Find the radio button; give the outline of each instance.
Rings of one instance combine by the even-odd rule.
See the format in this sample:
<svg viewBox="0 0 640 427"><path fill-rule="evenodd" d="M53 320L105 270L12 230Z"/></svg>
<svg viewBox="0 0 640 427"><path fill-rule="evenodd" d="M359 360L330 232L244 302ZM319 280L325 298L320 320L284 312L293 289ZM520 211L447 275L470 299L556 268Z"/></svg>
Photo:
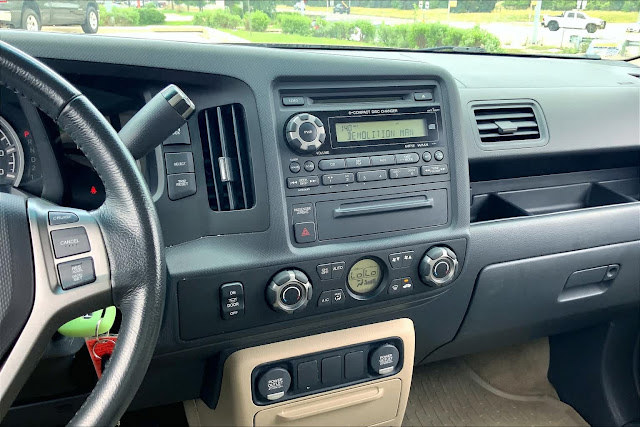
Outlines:
<svg viewBox="0 0 640 427"><path fill-rule="evenodd" d="M395 163L395 156L393 155L384 155L380 156L373 156L370 158L371 162L371 166L383 166L394 165ZM385 178L382 179L386 179L386 176Z"/></svg>
<svg viewBox="0 0 640 427"><path fill-rule="evenodd" d="M282 97L282 104L285 106L300 106L304 105L305 101L305 98L301 96L284 96L286 97Z"/></svg>
<svg viewBox="0 0 640 427"><path fill-rule="evenodd" d="M362 182L379 181L387 179L387 170L378 170L376 171L366 171L357 173L357 181ZM394 156L389 156L392 157Z"/></svg>
<svg viewBox="0 0 640 427"><path fill-rule="evenodd" d="M416 163L419 161L420 157L417 153L408 153L404 154L397 154L395 155L395 159L397 164L407 164Z"/></svg>
<svg viewBox="0 0 640 427"><path fill-rule="evenodd" d="M422 156L423 160L426 162L430 162L432 159L432 155L429 151L425 151Z"/></svg>
<svg viewBox="0 0 640 427"><path fill-rule="evenodd" d="M310 172L311 172L315 169L315 165L313 161L309 160L304 163L304 167L305 171Z"/></svg>
<svg viewBox="0 0 640 427"><path fill-rule="evenodd" d="M344 173L340 174L322 175L322 181L323 185L347 184L353 183L355 178L353 173Z"/></svg>
<svg viewBox="0 0 640 427"><path fill-rule="evenodd" d="M415 177L419 176L419 172L418 167L410 167L406 168L400 168L390 169L389 174L390 179L395 179Z"/></svg>
<svg viewBox="0 0 640 427"><path fill-rule="evenodd" d="M291 189L297 188L314 187L319 186L320 182L318 176L310 176L306 177L292 178L287 178L287 187Z"/></svg>
<svg viewBox="0 0 640 427"><path fill-rule="evenodd" d="M436 161L442 161L444 159L444 155L442 151L439 150L434 153L434 157Z"/></svg>
<svg viewBox="0 0 640 427"><path fill-rule="evenodd" d="M300 164L297 162L291 162L289 166L289 168L292 173L296 173L300 172L301 168Z"/></svg>
<svg viewBox="0 0 640 427"><path fill-rule="evenodd" d="M435 175L445 174L449 172L448 169L448 165L444 164L445 165L438 165L422 166L421 169L421 174L426 176Z"/></svg>
<svg viewBox="0 0 640 427"><path fill-rule="evenodd" d="M347 158L346 161L346 167L348 168L352 168L369 167L371 163L371 161L369 157L359 157L355 158Z"/></svg>
<svg viewBox="0 0 640 427"><path fill-rule="evenodd" d="M319 164L318 165L321 170L333 170L344 169L345 167L345 160L343 159L326 159L324 160L320 160Z"/></svg>
<svg viewBox="0 0 640 427"><path fill-rule="evenodd" d="M317 129L316 125L310 122L305 122L299 127L298 132L300 138L307 142L313 142L317 137Z"/></svg>
<svg viewBox="0 0 640 427"><path fill-rule="evenodd" d="M414 92L414 100L417 101L432 101L433 99L433 94L430 92Z"/></svg>

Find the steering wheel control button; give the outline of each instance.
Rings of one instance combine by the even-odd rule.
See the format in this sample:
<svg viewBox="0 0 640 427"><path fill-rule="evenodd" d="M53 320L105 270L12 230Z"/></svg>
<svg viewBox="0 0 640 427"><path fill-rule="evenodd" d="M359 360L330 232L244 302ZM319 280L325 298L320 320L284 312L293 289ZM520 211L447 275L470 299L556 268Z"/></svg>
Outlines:
<svg viewBox="0 0 640 427"><path fill-rule="evenodd" d="M436 161L442 161L444 159L444 155L442 151L439 150L434 153L434 157Z"/></svg>
<svg viewBox="0 0 640 427"><path fill-rule="evenodd" d="M344 358L344 372L346 380L356 380L364 377L365 371L365 358L364 351L354 351L346 354Z"/></svg>
<svg viewBox="0 0 640 427"><path fill-rule="evenodd" d="M238 282L229 283L223 284L220 289L220 300L222 316L225 319L230 319L242 316L244 313L244 292L242 283Z"/></svg>
<svg viewBox="0 0 640 427"><path fill-rule="evenodd" d="M452 282L458 268L458 262L456 254L450 249L444 246L440 247L436 246L431 248L424 256L420 263L419 269L421 280L426 284L430 286L442 286L447 285Z"/></svg>
<svg viewBox="0 0 640 427"><path fill-rule="evenodd" d="M332 301L332 291L323 291L320 295L320 296L318 300L318 307L327 307L331 305Z"/></svg>
<svg viewBox="0 0 640 427"><path fill-rule="evenodd" d="M342 356L337 355L331 357L323 358L321 361L321 381L323 385L327 386L331 386L339 384L342 380L343 363Z"/></svg>
<svg viewBox="0 0 640 427"><path fill-rule="evenodd" d="M325 160L320 160L318 164L320 170L326 171L344 169L345 167L345 160L343 159L323 159Z"/></svg>
<svg viewBox="0 0 640 427"><path fill-rule="evenodd" d="M67 212L52 211L48 213L48 217L49 225L53 226L74 223L79 221L78 217L75 213Z"/></svg>
<svg viewBox="0 0 640 427"><path fill-rule="evenodd" d="M272 368L261 376L257 382L258 394L264 399L271 401L275 401L283 397L289 389L291 385L291 376L287 370L282 368Z"/></svg>
<svg viewBox="0 0 640 427"><path fill-rule="evenodd" d="M432 155L429 151L425 151L422 156L423 160L426 162L430 162L432 159Z"/></svg>
<svg viewBox="0 0 640 427"><path fill-rule="evenodd" d="M76 260L64 262L57 265L58 272L61 286L64 290L68 290L74 288L94 282L96 279L93 260L91 257L87 257Z"/></svg>
<svg viewBox="0 0 640 427"><path fill-rule="evenodd" d="M335 280L337 279L341 279L344 273L345 269L345 263L346 262L343 261L339 262L335 262L331 264L331 278Z"/></svg>
<svg viewBox="0 0 640 427"><path fill-rule="evenodd" d="M369 364L371 369L381 375L386 375L392 373L398 365L400 356L399 350L393 344L385 344L370 353L369 360Z"/></svg>
<svg viewBox="0 0 640 427"><path fill-rule="evenodd" d="M294 115L285 126L285 131L287 142L292 149L302 152L313 152L320 148L325 140L326 136L324 125L320 119L312 115L305 113Z"/></svg>
<svg viewBox="0 0 640 427"><path fill-rule="evenodd" d="M296 270L284 270L275 275L267 286L266 293L267 301L274 310L286 313L291 314L300 309L304 308L312 297L312 286L308 278L302 271Z"/></svg>
<svg viewBox="0 0 640 427"><path fill-rule="evenodd" d="M303 391L307 391L317 385L320 381L319 376L318 361L316 359L311 361L305 362L298 364L297 369L297 387Z"/></svg>
<svg viewBox="0 0 640 427"><path fill-rule="evenodd" d="M174 174L187 173L194 172L194 165L193 154L190 152L181 152L179 153L165 153L165 157L166 167L167 174Z"/></svg>
<svg viewBox="0 0 640 427"><path fill-rule="evenodd" d="M51 236L55 257L56 258L62 258L88 252L91 250L87 234L84 227L74 227L51 231Z"/></svg>
<svg viewBox="0 0 640 427"><path fill-rule="evenodd" d="M297 162L291 162L289 165L289 169L292 173L296 173L300 172L301 168L301 165Z"/></svg>
<svg viewBox="0 0 640 427"><path fill-rule="evenodd" d="M322 265L318 265L316 269L319 276L321 280L325 281L326 280L330 280L332 277L332 264L320 264Z"/></svg>
<svg viewBox="0 0 640 427"><path fill-rule="evenodd" d="M294 229L295 239L297 243L308 243L316 241L316 232L315 223L311 222L303 222L299 223L294 223Z"/></svg>
<svg viewBox="0 0 640 427"><path fill-rule="evenodd" d="M286 97L282 97L282 104L285 106L303 106L305 103L305 98L302 96L284 96Z"/></svg>
<svg viewBox="0 0 640 427"><path fill-rule="evenodd" d="M168 196L170 200L178 200L195 194L197 189L194 173L183 173L179 174L172 174L167 176L168 192Z"/></svg>
<svg viewBox="0 0 640 427"><path fill-rule="evenodd" d="M163 143L163 145L187 145L191 143L189 134L188 125L185 123L179 128L170 135Z"/></svg>

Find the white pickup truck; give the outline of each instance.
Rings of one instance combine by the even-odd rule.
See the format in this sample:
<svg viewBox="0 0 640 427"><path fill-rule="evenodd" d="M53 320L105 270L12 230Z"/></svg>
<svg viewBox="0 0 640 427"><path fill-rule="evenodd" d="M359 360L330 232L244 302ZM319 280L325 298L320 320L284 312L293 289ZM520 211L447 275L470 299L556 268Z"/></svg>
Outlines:
<svg viewBox="0 0 640 427"><path fill-rule="evenodd" d="M596 18L589 17L588 15L581 11L565 11L561 16L551 16L545 15L543 18L542 25L552 31L556 31L561 28L578 29L583 29L590 33L595 33L599 29L604 29L606 25L606 21Z"/></svg>

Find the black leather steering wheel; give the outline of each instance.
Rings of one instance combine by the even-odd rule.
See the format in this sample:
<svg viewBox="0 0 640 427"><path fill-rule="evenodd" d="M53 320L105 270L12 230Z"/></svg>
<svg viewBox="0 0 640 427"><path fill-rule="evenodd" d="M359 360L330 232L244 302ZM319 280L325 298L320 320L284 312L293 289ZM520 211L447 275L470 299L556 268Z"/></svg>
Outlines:
<svg viewBox="0 0 640 427"><path fill-rule="evenodd" d="M0 194L0 420L5 415L57 329L65 321L110 305L120 308L123 318L115 350L101 379L70 423L74 425L115 425L126 410L142 381L154 351L161 323L166 290L163 240L155 208L145 183L133 159L114 130L87 98L46 65L5 43L0 41L0 84L23 96L49 116L69 134L91 163L103 182L106 192L106 200L100 208L91 212L57 206L41 199L18 194ZM51 241L51 231L83 227L88 237L91 250L80 255L56 258ZM95 282L78 287L63 289L57 271L59 263L91 257L95 271ZM48 217L50 211L70 212L78 215L78 221L70 224L50 225Z"/></svg>

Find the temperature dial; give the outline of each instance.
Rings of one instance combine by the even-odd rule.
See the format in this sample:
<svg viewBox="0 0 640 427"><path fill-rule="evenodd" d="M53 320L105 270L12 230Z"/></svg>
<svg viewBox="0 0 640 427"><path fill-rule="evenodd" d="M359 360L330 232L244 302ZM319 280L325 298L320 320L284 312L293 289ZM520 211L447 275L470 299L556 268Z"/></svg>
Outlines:
<svg viewBox="0 0 640 427"><path fill-rule="evenodd" d="M302 271L296 270L284 270L274 276L267 287L266 296L269 303L274 310L284 312L290 314L305 307L312 296L312 286L308 278Z"/></svg>
<svg viewBox="0 0 640 427"><path fill-rule="evenodd" d="M318 150L325 140L326 136L324 125L320 119L308 113L304 113L293 116L286 125L286 136L289 146L295 150L301 152L312 152Z"/></svg>
<svg viewBox="0 0 640 427"><path fill-rule="evenodd" d="M438 287L446 285L452 282L458 268L458 262L456 254L450 248L437 246L430 248L421 261L419 269L421 279L426 285Z"/></svg>

